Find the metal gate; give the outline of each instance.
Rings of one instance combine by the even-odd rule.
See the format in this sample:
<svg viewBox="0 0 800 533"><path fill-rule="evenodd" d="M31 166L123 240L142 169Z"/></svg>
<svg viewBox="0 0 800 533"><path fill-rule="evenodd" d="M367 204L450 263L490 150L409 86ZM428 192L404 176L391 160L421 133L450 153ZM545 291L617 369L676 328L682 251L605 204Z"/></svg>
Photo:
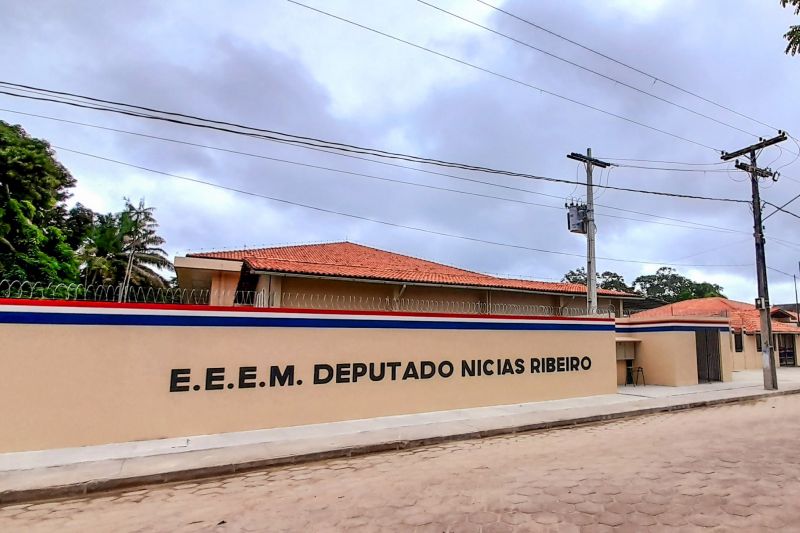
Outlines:
<svg viewBox="0 0 800 533"><path fill-rule="evenodd" d="M698 383L716 381L721 381L720 346L720 337L718 329L710 328L701 328L696 331L696 350L698 379Z"/></svg>

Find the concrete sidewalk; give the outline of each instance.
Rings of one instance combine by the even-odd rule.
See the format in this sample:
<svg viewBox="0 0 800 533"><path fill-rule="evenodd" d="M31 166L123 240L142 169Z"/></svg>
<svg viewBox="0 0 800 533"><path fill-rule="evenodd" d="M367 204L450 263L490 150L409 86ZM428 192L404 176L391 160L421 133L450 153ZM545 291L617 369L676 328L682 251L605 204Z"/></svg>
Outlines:
<svg viewBox="0 0 800 533"><path fill-rule="evenodd" d="M72 496L145 484L168 482L223 475L277 465L406 448L452 440L483 437L616 419L632 416L762 398L769 395L800 393L800 367L779 370L780 391L768 392L763 390L760 371L735 372L733 382L680 387L645 386L620 387L617 394L553 401L416 414L276 429L53 450L0 454L0 503Z"/></svg>

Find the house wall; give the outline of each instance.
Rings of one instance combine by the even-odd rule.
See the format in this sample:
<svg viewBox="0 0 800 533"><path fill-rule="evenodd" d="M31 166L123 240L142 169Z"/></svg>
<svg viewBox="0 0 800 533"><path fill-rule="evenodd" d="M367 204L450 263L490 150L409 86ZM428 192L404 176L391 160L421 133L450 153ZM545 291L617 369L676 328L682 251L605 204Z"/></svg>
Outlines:
<svg viewBox="0 0 800 533"><path fill-rule="evenodd" d="M625 361L618 360L616 364L616 368L617 384L618 386L625 385L626 381L626 368Z"/></svg>
<svg viewBox="0 0 800 533"><path fill-rule="evenodd" d="M408 284L403 291L403 283L382 283L363 281L351 281L289 276L261 275L258 285L259 290L269 284L264 280L272 279L272 307L303 308L333 308L338 305L344 308L357 309L360 304L366 309L387 309L404 310L392 306L391 302L398 298L408 303L413 303L414 310L424 311L425 304L429 303L433 311L469 313L485 312L487 301L499 308L494 312L501 314L503 305L540 306L551 308L565 307L586 308L585 296L565 296L490 289L416 285ZM599 307L613 306L615 310L621 308L618 300L598 298ZM280 282L277 295L275 289L275 282ZM548 314L541 311L536 314Z"/></svg>
<svg viewBox="0 0 800 533"><path fill-rule="evenodd" d="M756 349L756 339L755 335L742 335L743 340L742 344L743 352L735 352L734 347L730 346L733 352L734 366L736 370L745 370L758 369L762 368L762 356L760 351ZM731 333L731 339L734 337Z"/></svg>
<svg viewBox="0 0 800 533"><path fill-rule="evenodd" d="M733 380L734 361L733 340L729 328L725 330L720 330L720 347L721 363L722 381L727 382Z"/></svg>
<svg viewBox="0 0 800 533"><path fill-rule="evenodd" d="M495 314L502 314L502 305L539 306L551 308L567 307L581 309L586 307L586 295L558 295L483 288L463 288L406 284L391 282L352 281L273 274L260 274L254 288L256 293L249 301L256 307L371 309L404 310L396 301L400 297L412 311L425 306L424 302L428 302L432 310L450 312L474 313L485 312L487 302L495 304ZM180 286L188 289L211 288L210 305L231 305L234 300L234 294L241 276L241 262L224 261L202 258L178 257L175 262ZM617 316L622 316L623 302L619 299L607 298L600 296L597 303L600 308L613 308ZM551 314L551 311L542 310L534 314ZM514 309L509 307L508 312L515 313Z"/></svg>
<svg viewBox="0 0 800 533"><path fill-rule="evenodd" d="M0 368L4 369L0 400L5 414L0 435L0 453L262 429L394 415L615 393L616 388L615 337L612 319L464 318L456 315L448 319L417 314L270 311L258 308L119 304L0 300ZM400 369L453 366L452 375L437 373L422 380L413 374L377 380L344 378L344 370L382 364L396 364ZM559 357L576 367L553 366L553 372L534 371L534 360ZM486 371L471 377L463 368L476 362ZM340 378L324 383L325 369L328 364ZM510 359L510 373L497 372L504 359ZM282 385L275 375L270 385L271 371L287 379Z"/></svg>
<svg viewBox="0 0 800 533"><path fill-rule="evenodd" d="M720 329L720 357L721 377L723 381L731 381L734 362L729 346L730 340L727 330L727 320L718 318L688 319L680 317L673 317L668 319L656 320L617 319L617 332L642 341L637 345L634 367L642 366L646 383L654 385L679 386L698 384L697 365L697 353L695 331L699 328L711 327Z"/></svg>
<svg viewBox="0 0 800 533"><path fill-rule="evenodd" d="M217 271L211 275L211 289L209 301L209 305L216 306L232 306L235 299L235 295L240 276L239 272Z"/></svg>
<svg viewBox="0 0 800 533"><path fill-rule="evenodd" d="M736 370L744 370L761 369L763 366L763 355L756 345L756 334L751 335L743 335L743 352L734 353L734 357ZM779 354L777 348L777 342L775 338L773 340L773 356L776 367L779 366ZM800 354L797 353L797 349L800 348L800 336L795 335L795 357L796 361L800 360Z"/></svg>

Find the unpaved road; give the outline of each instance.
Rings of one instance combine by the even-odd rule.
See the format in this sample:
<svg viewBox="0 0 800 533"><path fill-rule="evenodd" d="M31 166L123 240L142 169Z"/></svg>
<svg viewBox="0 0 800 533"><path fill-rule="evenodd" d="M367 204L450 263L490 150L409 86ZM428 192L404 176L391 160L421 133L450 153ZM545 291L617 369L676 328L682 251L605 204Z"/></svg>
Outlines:
<svg viewBox="0 0 800 533"><path fill-rule="evenodd" d="M94 497L36 504L13 505L0 508L0 531L104 532L143 531L419 531L431 532L568 531L763 531L767 530L800 531L800 394L761 401L630 419L606 424L450 444L284 468L195 483L150 487Z"/></svg>

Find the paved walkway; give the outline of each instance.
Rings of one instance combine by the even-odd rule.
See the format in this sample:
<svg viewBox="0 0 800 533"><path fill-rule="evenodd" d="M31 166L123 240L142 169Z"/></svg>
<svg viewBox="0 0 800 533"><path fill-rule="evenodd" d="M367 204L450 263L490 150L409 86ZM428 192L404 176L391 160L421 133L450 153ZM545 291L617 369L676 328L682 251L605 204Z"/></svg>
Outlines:
<svg viewBox="0 0 800 533"><path fill-rule="evenodd" d="M411 448L419 445L556 427L730 401L763 395L760 371L736 372L734 382L681 387L620 387L618 394L564 400L389 417L279 429L43 451L0 454L0 503L67 496L151 483L186 480L223 475L283 464L361 454L376 451ZM800 368L780 370L781 392L800 391Z"/></svg>
<svg viewBox="0 0 800 533"><path fill-rule="evenodd" d="M795 416L800 409L800 394L673 412L565 429L445 443L439 445L269 469L198 482L153 486L98 497L0 507L0 531L16 532L241 531L391 531L483 533L537 531L551 532L650 531L797 531L800 524L800 456L795 452L800 432Z"/></svg>

